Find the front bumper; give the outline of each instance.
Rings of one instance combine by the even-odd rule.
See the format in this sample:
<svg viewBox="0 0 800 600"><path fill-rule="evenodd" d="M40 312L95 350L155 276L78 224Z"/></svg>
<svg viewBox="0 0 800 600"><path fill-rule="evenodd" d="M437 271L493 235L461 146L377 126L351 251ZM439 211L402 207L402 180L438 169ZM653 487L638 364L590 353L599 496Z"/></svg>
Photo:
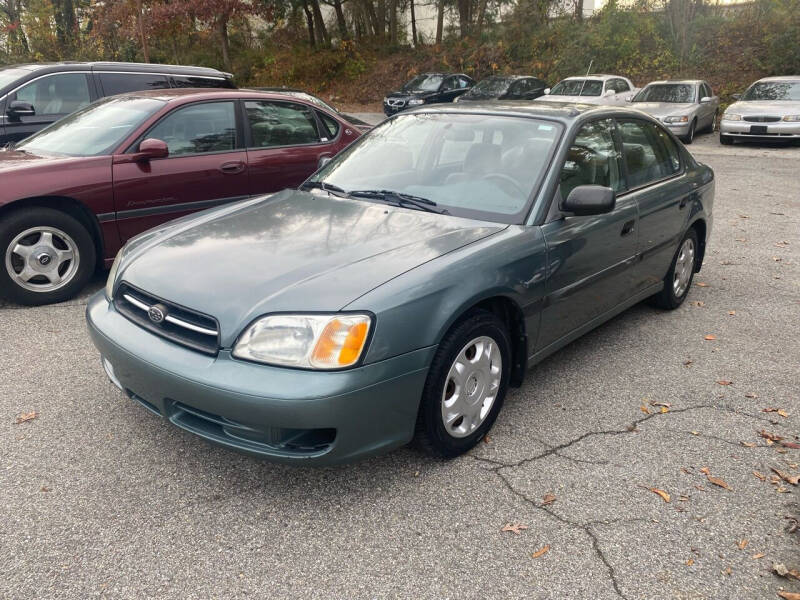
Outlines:
<svg viewBox="0 0 800 600"><path fill-rule="evenodd" d="M783 122L783 121L763 123L759 123L744 121L731 121L723 119L720 123L720 134L741 139L800 139L800 122ZM766 127L766 133L757 129L754 132L753 127Z"/></svg>
<svg viewBox="0 0 800 600"><path fill-rule="evenodd" d="M691 122L681 123L668 123L661 121L675 136L680 137L684 137L688 135L690 127Z"/></svg>
<svg viewBox="0 0 800 600"><path fill-rule="evenodd" d="M101 291L90 299L86 313L91 340L101 353L109 378L129 397L175 425L217 444L278 462L309 464L330 464L350 461L387 451L408 443L413 435L420 398L435 347L421 349L383 361L340 372L305 371L256 364L232 358L229 350L222 350L216 357L200 354L155 336L134 324L115 310Z"/></svg>
<svg viewBox="0 0 800 600"><path fill-rule="evenodd" d="M392 106L384 102L383 107L384 114L388 117L398 113L410 107L406 103L401 106Z"/></svg>

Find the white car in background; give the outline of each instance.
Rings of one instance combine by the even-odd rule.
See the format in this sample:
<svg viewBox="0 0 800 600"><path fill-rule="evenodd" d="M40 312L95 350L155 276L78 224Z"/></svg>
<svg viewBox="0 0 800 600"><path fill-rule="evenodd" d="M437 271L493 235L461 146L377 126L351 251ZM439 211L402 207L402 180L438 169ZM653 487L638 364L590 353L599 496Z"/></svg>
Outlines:
<svg viewBox="0 0 800 600"><path fill-rule="evenodd" d="M686 144L691 144L696 132L714 131L719 105L719 98L714 95L709 84L703 80L667 80L649 83L630 99L631 107L646 112L663 123Z"/></svg>
<svg viewBox="0 0 800 600"><path fill-rule="evenodd" d="M534 101L551 102L574 102L603 105L624 105L633 92L638 91L630 79L616 75L599 74L579 77L571 77L564 79L548 90L545 90L545 95L538 98Z"/></svg>
<svg viewBox="0 0 800 600"><path fill-rule="evenodd" d="M720 122L720 142L725 145L732 144L736 140L800 140L800 76L766 77L754 83L732 104L725 111Z"/></svg>

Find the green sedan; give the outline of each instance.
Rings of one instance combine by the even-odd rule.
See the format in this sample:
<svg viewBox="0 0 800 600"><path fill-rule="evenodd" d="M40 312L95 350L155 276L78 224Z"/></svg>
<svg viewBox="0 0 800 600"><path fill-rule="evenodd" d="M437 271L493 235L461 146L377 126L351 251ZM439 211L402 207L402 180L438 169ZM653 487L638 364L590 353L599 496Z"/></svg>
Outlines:
<svg viewBox="0 0 800 600"><path fill-rule="evenodd" d="M93 296L86 311L89 329L110 380L130 398L169 422L215 443L272 460L298 464L327 464L355 460L415 441L431 453L452 458L472 448L494 425L509 386L522 385L527 368L634 304L647 300L667 310L681 305L703 260L712 224L714 176L710 168L697 162L662 124L636 110L583 105L494 103L429 107L391 117L322 167L299 188L220 207L172 222L130 240L116 258L105 290Z"/></svg>

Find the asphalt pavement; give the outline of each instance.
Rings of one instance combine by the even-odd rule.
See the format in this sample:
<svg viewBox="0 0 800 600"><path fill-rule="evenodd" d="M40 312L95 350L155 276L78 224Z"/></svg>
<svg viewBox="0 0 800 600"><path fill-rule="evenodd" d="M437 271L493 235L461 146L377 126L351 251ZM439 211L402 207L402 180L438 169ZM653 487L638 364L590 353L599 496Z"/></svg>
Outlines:
<svg viewBox="0 0 800 600"><path fill-rule="evenodd" d="M779 590L800 593L800 581L774 574L774 563L800 570L800 491L797 487L800 419L800 147L720 146L715 136L701 136L690 150L716 170L717 184L714 228L705 262L686 303L673 313L638 305L531 369L523 388L512 391L488 440L466 456L444 463L408 448L354 465L321 469L280 467L210 445L164 422L120 394L106 379L84 326L86 296L103 285L100 277L75 301L40 308L0 307L0 598L366 598L691 599L775 599ZM17 424L18 417L34 412L36 418Z"/></svg>

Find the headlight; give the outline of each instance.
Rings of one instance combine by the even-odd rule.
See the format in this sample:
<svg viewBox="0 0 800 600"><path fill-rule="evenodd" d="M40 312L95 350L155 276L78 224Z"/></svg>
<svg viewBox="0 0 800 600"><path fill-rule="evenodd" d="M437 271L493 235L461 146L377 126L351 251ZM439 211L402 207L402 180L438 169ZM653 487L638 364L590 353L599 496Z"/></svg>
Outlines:
<svg viewBox="0 0 800 600"><path fill-rule="evenodd" d="M408 101L408 105L411 106L421 105L425 103L424 99L417 98L413 98Z"/></svg>
<svg viewBox="0 0 800 600"><path fill-rule="evenodd" d="M785 115L782 120L788 122L800 122L800 115Z"/></svg>
<svg viewBox="0 0 800 600"><path fill-rule="evenodd" d="M383 103L385 104L388 103L388 97L384 97L383 99Z"/></svg>
<svg viewBox="0 0 800 600"><path fill-rule="evenodd" d="M669 116L664 119L665 124L666 123L685 123L689 120L688 116L684 115L685 116Z"/></svg>
<svg viewBox="0 0 800 600"><path fill-rule="evenodd" d="M735 121L740 121L742 120L742 116L738 114L734 114L725 112L722 117L722 120Z"/></svg>
<svg viewBox="0 0 800 600"><path fill-rule="evenodd" d="M113 301L113 290L116 277L117 273L121 260L123 253L121 249L117 254L114 260L110 270L108 276L105 288L105 293L106 297L109 301Z"/></svg>
<svg viewBox="0 0 800 600"><path fill-rule="evenodd" d="M372 323L371 316L364 314L279 314L262 317L247 328L236 343L233 350L233 357L275 365L319 369L339 369L354 365L360 358L364 349Z"/></svg>

